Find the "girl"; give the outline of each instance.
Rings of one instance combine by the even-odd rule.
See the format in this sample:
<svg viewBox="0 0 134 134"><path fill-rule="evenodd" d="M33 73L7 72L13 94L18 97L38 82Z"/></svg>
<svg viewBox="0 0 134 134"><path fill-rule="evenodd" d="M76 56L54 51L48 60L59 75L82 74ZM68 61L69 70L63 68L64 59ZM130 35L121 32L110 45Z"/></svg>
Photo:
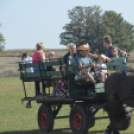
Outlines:
<svg viewBox="0 0 134 134"><path fill-rule="evenodd" d="M107 78L107 73L108 75L107 71L107 67L105 63L104 65L102 58L100 56L98 60L98 61L95 65L94 71L95 69L95 74L99 79L100 77L100 80L103 84Z"/></svg>

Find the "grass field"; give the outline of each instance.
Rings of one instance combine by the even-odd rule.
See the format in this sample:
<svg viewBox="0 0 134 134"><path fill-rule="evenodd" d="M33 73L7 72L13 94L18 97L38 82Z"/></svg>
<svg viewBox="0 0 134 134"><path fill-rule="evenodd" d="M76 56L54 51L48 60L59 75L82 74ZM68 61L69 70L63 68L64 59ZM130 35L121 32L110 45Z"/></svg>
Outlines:
<svg viewBox="0 0 134 134"><path fill-rule="evenodd" d="M38 128L37 119L37 115L38 109L40 105L35 102L32 103L32 108L30 109L26 109L25 106L26 103L21 104L21 98L24 97L24 93L23 91L22 84L18 77L11 77L9 78L0 78L0 133L3 134L42 134L42 133ZM60 120L55 120L54 130L49 134L72 134L71 130L69 129L63 129L65 128L69 128L69 120L67 119L64 119ZM107 120L97 120L95 125L96 126L91 129L88 131L92 134L95 134L94 130L95 131L100 130L104 130L108 124L110 122ZM26 86L28 93L29 96L33 96L35 93L34 88L34 84L32 83L26 83ZM134 123L134 119L132 116L132 123L128 130L120 132L122 133L120 134L133 134L134 129L133 127ZM59 115L69 115L70 110L69 106L65 105L67 106L63 106L62 110L60 111ZM104 110L100 110L98 114L95 116L103 116L107 114L102 111Z"/></svg>

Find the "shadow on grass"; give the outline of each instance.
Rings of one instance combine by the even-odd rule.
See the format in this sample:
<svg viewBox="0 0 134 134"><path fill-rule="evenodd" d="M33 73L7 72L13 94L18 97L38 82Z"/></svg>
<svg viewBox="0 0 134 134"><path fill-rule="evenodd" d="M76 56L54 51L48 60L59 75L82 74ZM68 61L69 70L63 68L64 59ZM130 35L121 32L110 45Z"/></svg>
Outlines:
<svg viewBox="0 0 134 134"><path fill-rule="evenodd" d="M6 132L0 133L3 134L42 134L44 133L39 130L25 130L27 131L24 130L20 131L22 130L18 131ZM56 129L49 133L50 134L74 134L72 133L70 128L64 128L62 129ZM106 131L103 130L101 131L91 131L87 133L90 134L97 134L100 133L98 134L103 133Z"/></svg>
<svg viewBox="0 0 134 134"><path fill-rule="evenodd" d="M43 134L43 132L40 132L42 131L35 129L37 130L22 130L18 131L4 132L0 134ZM72 134L72 132L69 132L68 133L68 129L70 131L70 128L65 128L63 129L55 129L51 132L48 134Z"/></svg>

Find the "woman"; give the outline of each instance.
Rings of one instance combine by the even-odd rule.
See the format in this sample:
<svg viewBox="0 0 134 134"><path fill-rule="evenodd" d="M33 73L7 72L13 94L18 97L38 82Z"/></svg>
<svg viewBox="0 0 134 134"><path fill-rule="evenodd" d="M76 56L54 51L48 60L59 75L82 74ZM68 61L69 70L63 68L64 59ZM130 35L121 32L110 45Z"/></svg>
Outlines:
<svg viewBox="0 0 134 134"><path fill-rule="evenodd" d="M45 59L45 53L43 52L44 48L44 47L43 43L37 43L36 47L37 51L37 52L33 54L32 59L33 63L41 62L45 62L46 57ZM40 85L39 81L36 81L35 84L36 92L36 96L42 95L40 92L40 87L39 83ZM43 93L45 96L45 83L43 83ZM39 72L39 68L34 68L34 72Z"/></svg>
<svg viewBox="0 0 134 134"><path fill-rule="evenodd" d="M45 53L42 51L44 51L44 47L43 43L37 43L36 47L37 51L37 52L33 54L32 58L33 62L45 62L46 57L45 59Z"/></svg>

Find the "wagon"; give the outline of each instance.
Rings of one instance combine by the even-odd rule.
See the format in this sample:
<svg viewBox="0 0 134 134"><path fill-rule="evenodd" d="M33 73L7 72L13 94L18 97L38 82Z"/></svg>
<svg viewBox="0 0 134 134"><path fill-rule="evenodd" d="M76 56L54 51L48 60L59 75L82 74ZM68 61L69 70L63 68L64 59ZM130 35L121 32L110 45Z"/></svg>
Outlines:
<svg viewBox="0 0 134 134"><path fill-rule="evenodd" d="M92 84L89 80L85 79L80 79L76 81L74 78L75 74L75 65L74 58L70 56L68 59L68 76L65 76L65 75L61 68L63 64L62 59L58 59L54 62L42 62L26 64L20 62L19 65L20 74L20 78L22 81L24 89L25 97L21 99L23 100L21 101L27 101L29 105L30 105L32 101L36 101L37 103L41 103L41 105L39 109L38 110L38 125L40 130L45 133L50 132L52 131L54 124L54 120L57 119L66 118L70 117L69 118L70 127L74 134L85 134L88 132L89 128L91 128L95 125L95 121L99 119L104 119L109 117L107 116L99 117L95 117L95 114L102 108L107 104L106 99L104 87L104 83L99 83L99 80L96 84ZM51 93L52 92L50 86L52 85L48 85L49 88L43 87L43 82L47 82L49 83L56 80L63 80L63 81L67 80L68 82L68 90L65 91L69 93L69 96L62 96L58 97L56 96L52 96ZM42 88L46 89L47 94L46 94L42 97L37 96L29 97L27 95L25 87L25 82L32 82L34 81L38 81L42 82ZM122 57L118 58L113 58L111 63L107 63L107 66L108 70L120 70L124 71L128 68L127 67L126 57ZM70 114L66 116L58 116L58 114L60 110L64 104L66 104L70 106ZM55 71L45 71L41 68L47 67L49 66L56 66L60 68ZM29 73L26 72L26 68L30 68L29 67L35 68L39 68L39 72ZM93 93L89 95L88 92L93 92Z"/></svg>

